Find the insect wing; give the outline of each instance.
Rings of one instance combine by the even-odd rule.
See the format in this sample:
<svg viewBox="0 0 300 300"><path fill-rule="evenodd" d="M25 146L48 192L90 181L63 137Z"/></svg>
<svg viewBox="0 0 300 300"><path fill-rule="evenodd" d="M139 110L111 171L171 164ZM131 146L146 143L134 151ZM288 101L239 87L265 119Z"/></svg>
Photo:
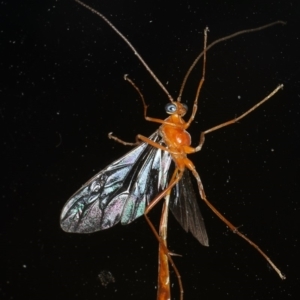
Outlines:
<svg viewBox="0 0 300 300"><path fill-rule="evenodd" d="M173 214L177 220L179 222L186 232L190 231L197 240L204 246L208 246L208 238L205 227L204 222L198 204L197 200L188 170L185 170L183 176L173 189L171 193L169 207Z"/></svg>
<svg viewBox="0 0 300 300"><path fill-rule="evenodd" d="M60 222L62 229L67 232L85 233L89 233L109 228L120 222L124 225L131 222L143 214L146 206L158 193L164 189L167 183L167 175L171 161L171 157L169 153L156 148L146 143L142 143L125 155L108 166L93 177L76 192L67 202L62 210ZM162 140L157 131L148 138L158 143L162 143Z"/></svg>

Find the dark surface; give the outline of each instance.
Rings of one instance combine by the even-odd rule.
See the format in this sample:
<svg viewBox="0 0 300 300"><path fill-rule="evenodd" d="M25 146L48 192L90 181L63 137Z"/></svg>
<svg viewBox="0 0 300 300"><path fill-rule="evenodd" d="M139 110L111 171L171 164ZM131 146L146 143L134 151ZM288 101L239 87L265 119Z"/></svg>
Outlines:
<svg viewBox="0 0 300 300"><path fill-rule="evenodd" d="M142 91L149 106L149 115L164 118L164 106L168 99L126 45L102 20L73 1L2 1L0 5L1 35L1 98L0 106L2 175L1 234L1 299L156 299L157 255L157 243L143 217L128 226L117 226L105 231L87 235L67 234L60 229L59 222L60 211L67 200L79 187L97 172L129 150L125 147L107 139L107 133L112 131L125 140L134 141L136 133L150 135L158 127L143 120L141 103L133 88L123 80L123 74L129 74ZM299 7L296 1L236 1L226 5L224 1L181 1L179 5L172 1L101 1L89 0L88 4L105 14L130 40L175 98L184 74L203 46L203 28L209 26L209 42L238 30L255 27L280 19L288 22L286 26L279 25L261 32L245 35L217 46L209 51L207 61L207 77L201 93L197 116L190 130L195 145L198 141L200 132L240 114L264 97L281 82L286 87L267 103L238 124L208 135L203 150L191 157L200 173L209 199L230 220L265 250L288 278L283 282L254 249L228 230L199 199L210 241L210 248L202 247L190 234L186 234L171 216L169 226L169 249L184 256L174 258L182 276L186 299L295 299L299 283L299 97L300 43L298 31ZM201 72L201 62L194 71L186 88L183 99L190 107ZM103 287L98 275L110 271L115 281ZM179 299L176 279L172 274L173 292L172 299ZM158 206L150 216L154 222L159 218L160 209Z"/></svg>

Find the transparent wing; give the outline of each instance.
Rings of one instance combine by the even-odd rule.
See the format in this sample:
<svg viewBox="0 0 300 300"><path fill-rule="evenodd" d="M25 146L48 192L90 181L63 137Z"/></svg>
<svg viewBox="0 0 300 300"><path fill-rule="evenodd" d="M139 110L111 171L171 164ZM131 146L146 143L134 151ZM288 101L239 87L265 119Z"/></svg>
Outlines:
<svg viewBox="0 0 300 300"><path fill-rule="evenodd" d="M197 201L193 186L190 178L189 171L186 169L181 180L176 184L171 193L169 207L178 222L179 222L186 232L190 231L197 240L204 246L208 246L208 238L203 220Z"/></svg>
<svg viewBox="0 0 300 300"><path fill-rule="evenodd" d="M169 153L153 147L144 142L125 155L108 166L93 177L85 184L68 200L63 209L61 214L60 223L63 230L67 232L85 233L89 233L109 228L120 222L124 225L131 222L143 214L149 202L166 187L169 167L172 159ZM162 144L162 140L157 131L156 132L148 138L158 143Z"/></svg>

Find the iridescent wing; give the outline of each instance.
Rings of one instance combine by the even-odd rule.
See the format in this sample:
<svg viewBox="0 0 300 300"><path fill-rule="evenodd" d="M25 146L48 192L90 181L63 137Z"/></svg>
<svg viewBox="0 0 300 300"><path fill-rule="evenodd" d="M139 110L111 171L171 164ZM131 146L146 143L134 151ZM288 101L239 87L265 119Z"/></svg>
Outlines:
<svg viewBox="0 0 300 300"><path fill-rule="evenodd" d="M169 207L176 219L187 232L191 232L194 237L204 246L208 246L208 239L203 219L198 205L197 200L192 183L190 177L189 171L186 169L181 180L177 184L172 190L170 197Z"/></svg>
<svg viewBox="0 0 300 300"><path fill-rule="evenodd" d="M125 155L108 166L97 174L86 183L68 200L63 209L61 214L60 223L63 230L67 232L82 233L89 233L109 228L120 222L123 225L128 224L143 214L149 202L155 198L159 193L165 189L168 183L170 164L172 160L169 152L163 151L148 144L142 143ZM186 231L190 231L201 244L208 246L208 240L202 216L200 212L188 170L185 170L182 178L172 190L169 207L177 220ZM162 145L163 143L162 139L157 131L148 138Z"/></svg>
<svg viewBox="0 0 300 300"><path fill-rule="evenodd" d="M61 213L60 224L63 230L67 232L85 233L89 233L109 228L120 222L123 225L131 222L143 214L148 203L166 187L169 167L172 159L169 153L153 147L146 143L142 143L125 155L108 166L93 177L76 192L66 203ZM162 140L157 131L148 138L158 143L163 144Z"/></svg>

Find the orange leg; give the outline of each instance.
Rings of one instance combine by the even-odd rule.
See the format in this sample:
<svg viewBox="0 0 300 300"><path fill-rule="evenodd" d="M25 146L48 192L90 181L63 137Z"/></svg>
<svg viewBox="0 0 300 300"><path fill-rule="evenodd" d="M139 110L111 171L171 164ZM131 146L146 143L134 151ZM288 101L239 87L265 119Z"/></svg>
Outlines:
<svg viewBox="0 0 300 300"><path fill-rule="evenodd" d="M124 141L117 137L112 135L112 133L111 131L108 135L108 138L113 140L126 146L137 146L141 143L140 142L137 138L136 136L136 141L135 143L129 142Z"/></svg>
<svg viewBox="0 0 300 300"><path fill-rule="evenodd" d="M124 79L130 83L136 90L140 96L141 99L143 104L144 110L144 117L146 121L148 121L161 124L169 125L175 127L181 127L182 129L182 125L180 124L175 124L162 119L155 118L147 116L147 112L148 106L145 101L144 98L144 97L140 90L130 78L129 78L127 74L125 76L124 74ZM193 120L197 110L197 105L195 106L194 104L193 113L193 118L191 121ZM172 102L174 102L173 98L169 100Z"/></svg>
<svg viewBox="0 0 300 300"><path fill-rule="evenodd" d="M158 272L158 281L157 296L157 300L170 300L171 298L170 280L169 267L169 262L167 254L166 256L164 249L159 242L159 249ZM167 226L168 222L169 204L169 193L166 197L163 205L161 218L159 228L159 235L165 247L167 247Z"/></svg>
<svg viewBox="0 0 300 300"><path fill-rule="evenodd" d="M172 267L177 277L180 291L180 300L183 300L183 287L180 274L171 256L163 237L161 237L155 228L148 216L148 214L157 203L163 198L168 198L171 190L176 184L177 182L181 180L183 173L176 168L171 179L169 184L165 190L163 191L150 202L146 209L144 213L145 218L152 231L159 242L159 254L160 258L163 263L163 271L166 273L161 275L160 279L162 280L161 290L167 292L165 284L165 279L167 275L167 270L165 267L165 260L164 256L166 256ZM158 296L158 300L166 300L163 298L159 298Z"/></svg>
<svg viewBox="0 0 300 300"><path fill-rule="evenodd" d="M199 83L196 94L194 102L193 107L192 113L189 119L186 123L184 127L184 129L187 129L190 125L194 119L198 108L198 101L201 89L205 79L206 64L206 60L207 42L207 37L208 27L206 27L204 31L204 41L203 60L203 64L202 77Z"/></svg>
<svg viewBox="0 0 300 300"><path fill-rule="evenodd" d="M283 84L281 84L268 95L262 100L256 104L244 113L238 117L223 123L204 131L204 134L206 134L214 131L229 125L233 124L237 122L249 114L261 105L268 100L273 96L281 89L283 88Z"/></svg>
<svg viewBox="0 0 300 300"><path fill-rule="evenodd" d="M136 142L134 143L127 142L122 140L117 137L113 136L112 133L109 133L108 136L111 139L115 140L115 141L127 146L136 146L140 144L141 142L141 141L146 143L154 147L155 148L160 149L164 151L166 151L170 153L174 153L172 151L158 143L150 139L149 138L139 134L136 137ZM195 150L191 150L190 154L195 152ZM191 147L187 147L187 149L191 148L191 149L195 149ZM175 152L174 154L176 154Z"/></svg>
<svg viewBox="0 0 300 300"><path fill-rule="evenodd" d="M237 122L245 117L257 108L268 100L273 96L281 89L283 88L283 84L281 84L262 100L256 104L244 113L238 117L213 127L201 133L200 138L200 140L198 146L194 148L192 147L185 147L185 154L189 154L200 151L201 150L205 140L205 135L212 132Z"/></svg>
<svg viewBox="0 0 300 300"><path fill-rule="evenodd" d="M177 277L180 291L180 300L183 300L183 287L180 274L173 260L167 247L166 239L167 237L166 229L167 225L167 216L168 206L165 201L164 205L159 230L159 234L153 224L147 215L156 204L164 197L168 202L170 191L181 178L184 172L181 172L176 168L172 177L169 184L166 189L153 199L146 208L144 215L147 222L155 236L159 242L159 266L158 283L158 287L157 300L165 300L170 299L170 293L169 268L168 263L169 261ZM170 152L167 148L157 143L146 137L141 135L137 135L137 143L129 143L122 140L112 135L112 133L109 133L108 137L114 140L125 145L134 146L140 144L140 140L151 145L156 148L169 152Z"/></svg>
<svg viewBox="0 0 300 300"><path fill-rule="evenodd" d="M266 253L259 248L259 246L252 241L239 231L237 227L235 226L222 215L209 201L206 197L204 190L204 188L199 175L194 166L193 166L191 162L190 164L186 166L190 169L194 176L197 181L199 192L202 199L208 206L231 230L245 240L259 252L268 262L277 273L280 277L281 279L285 279L286 277L285 276L276 266L266 254Z"/></svg>
<svg viewBox="0 0 300 300"><path fill-rule="evenodd" d="M127 74L125 76L124 74L124 79L130 83L135 89L138 93L142 101L144 109L144 116L145 120L152 122L159 123L161 124L166 123L173 126L176 124L165 122L164 120L156 118L150 117L147 116L147 112L148 106L145 101L144 97L140 90L133 81L129 78ZM172 98L171 103L173 100Z"/></svg>

